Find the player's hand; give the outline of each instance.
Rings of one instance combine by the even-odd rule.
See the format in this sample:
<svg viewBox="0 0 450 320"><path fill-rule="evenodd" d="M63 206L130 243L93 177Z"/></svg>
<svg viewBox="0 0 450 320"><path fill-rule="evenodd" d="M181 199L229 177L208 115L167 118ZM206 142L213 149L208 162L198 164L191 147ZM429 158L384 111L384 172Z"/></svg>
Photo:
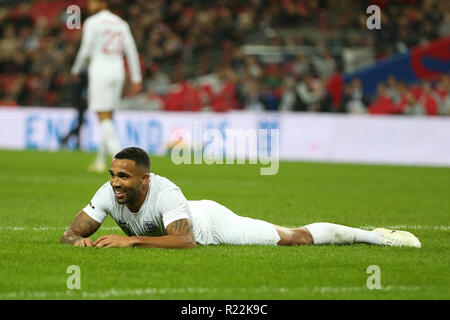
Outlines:
<svg viewBox="0 0 450 320"><path fill-rule="evenodd" d="M74 243L75 246L84 247L90 247L94 246L94 242L89 238L82 238L78 240Z"/></svg>
<svg viewBox="0 0 450 320"><path fill-rule="evenodd" d="M124 236L113 234L110 235L102 236L95 241L94 244L95 247L130 247L134 245L134 242L132 238L125 236Z"/></svg>
<svg viewBox="0 0 450 320"><path fill-rule="evenodd" d="M129 91L130 96L131 95L135 95L139 93L143 88L142 82L138 82L140 83L131 83Z"/></svg>

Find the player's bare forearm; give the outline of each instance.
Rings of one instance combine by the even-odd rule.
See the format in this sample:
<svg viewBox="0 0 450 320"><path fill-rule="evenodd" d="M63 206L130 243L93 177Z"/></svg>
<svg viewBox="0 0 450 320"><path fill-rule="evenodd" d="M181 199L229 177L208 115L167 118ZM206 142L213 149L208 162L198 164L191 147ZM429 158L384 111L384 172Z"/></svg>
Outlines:
<svg viewBox="0 0 450 320"><path fill-rule="evenodd" d="M91 218L82 210L76 217L69 228L65 231L61 238L61 243L65 244L69 244L83 246L92 246L93 244L92 240L88 238L91 235L99 228L100 224L96 221Z"/></svg>
<svg viewBox="0 0 450 320"><path fill-rule="evenodd" d="M134 247L135 246L147 248L162 248L173 249L192 248L196 248L196 241L190 237L183 236L177 235L165 235L167 236L153 237L146 236L142 236L130 237L133 238Z"/></svg>
<svg viewBox="0 0 450 320"><path fill-rule="evenodd" d="M156 237L146 236L132 236L130 237L121 235L113 234L109 234L111 235L106 235L99 238L93 243L93 246L101 248L104 247L117 247L122 248L135 246L149 248L164 248L168 249L183 248L190 248L195 247L196 243L191 241L190 239L184 236L178 235L169 235Z"/></svg>
<svg viewBox="0 0 450 320"><path fill-rule="evenodd" d="M168 234L163 236L154 237L148 236L135 236L129 237L113 234L101 237L94 242L94 247L128 247L135 246L149 248L165 248L169 249L182 248L192 248L196 247L196 241L190 219L180 219L169 224L166 229Z"/></svg>

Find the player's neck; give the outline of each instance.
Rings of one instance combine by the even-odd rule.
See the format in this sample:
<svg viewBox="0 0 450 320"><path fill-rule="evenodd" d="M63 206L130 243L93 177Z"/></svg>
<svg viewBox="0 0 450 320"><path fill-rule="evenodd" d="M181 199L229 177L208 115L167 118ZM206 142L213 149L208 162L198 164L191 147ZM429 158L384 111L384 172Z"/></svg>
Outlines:
<svg viewBox="0 0 450 320"><path fill-rule="evenodd" d="M147 194L149 189L149 185L144 183L142 191L139 195L137 199L132 203L127 203L126 205L129 210L134 213L140 212L139 211L147 197Z"/></svg>
<svg viewBox="0 0 450 320"><path fill-rule="evenodd" d="M95 9L92 13L91 11L91 15L97 14L103 11L108 10L108 8L106 7L102 7Z"/></svg>

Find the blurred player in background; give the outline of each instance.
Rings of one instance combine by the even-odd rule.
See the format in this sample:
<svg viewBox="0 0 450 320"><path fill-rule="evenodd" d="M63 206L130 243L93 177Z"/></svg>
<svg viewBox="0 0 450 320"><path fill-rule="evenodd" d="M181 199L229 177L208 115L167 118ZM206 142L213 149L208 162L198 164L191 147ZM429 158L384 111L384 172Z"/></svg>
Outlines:
<svg viewBox="0 0 450 320"><path fill-rule="evenodd" d="M128 24L122 19L108 10L108 0L88 0L88 9L91 15L84 23L81 45L71 72L76 82L79 77L80 72L89 59L88 76L88 109L97 113L100 125L101 137L96 159L94 163L89 166L89 170L95 172L102 172L106 170L106 164L107 156L116 154L120 149L118 138L114 129L113 118L113 111L118 107L122 93L125 77L125 71L123 57L126 56L131 78L131 85L130 94L134 95L142 90L142 78L136 46Z"/></svg>
<svg viewBox="0 0 450 320"><path fill-rule="evenodd" d="M80 132L81 126L83 125L85 112L87 108L87 71L83 70L80 75L78 80L71 83L71 89L70 87L71 95L71 102L73 106L77 109L78 114L78 118L76 126L71 129L65 136L61 138L61 147L66 147L69 140L72 136L76 136L76 148L80 149L81 145Z"/></svg>

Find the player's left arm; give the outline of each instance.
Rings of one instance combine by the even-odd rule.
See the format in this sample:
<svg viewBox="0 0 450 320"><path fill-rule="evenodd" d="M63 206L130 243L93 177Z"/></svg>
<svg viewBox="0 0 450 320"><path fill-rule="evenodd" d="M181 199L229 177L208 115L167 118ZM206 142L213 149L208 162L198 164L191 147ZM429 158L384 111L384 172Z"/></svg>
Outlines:
<svg viewBox="0 0 450 320"><path fill-rule="evenodd" d="M92 21L86 20L83 26L82 37L79 50L76 57L75 61L72 67L71 72L73 78L77 77L83 68L86 64L90 56L90 52L91 52L95 34L96 30L91 27Z"/></svg>
<svg viewBox="0 0 450 320"><path fill-rule="evenodd" d="M71 225L64 233L61 238L61 244L71 244L76 246L87 247L93 246L93 241L88 237L97 231L100 226L100 223L93 219L87 214L82 209L75 218Z"/></svg>
<svg viewBox="0 0 450 320"><path fill-rule="evenodd" d="M124 48L128 65L130 70L131 78L131 84L130 95L135 95L139 93L143 88L142 81L142 77L139 59L139 56L134 38L128 25L125 25L125 35Z"/></svg>
<svg viewBox="0 0 450 320"><path fill-rule="evenodd" d="M128 247L135 246L149 248L165 248L169 249L178 248L192 248L196 247L196 241L191 220L189 219L179 219L167 225L166 229L167 235L157 237L143 236L134 236L130 237L113 234L101 237L94 242L94 247Z"/></svg>

